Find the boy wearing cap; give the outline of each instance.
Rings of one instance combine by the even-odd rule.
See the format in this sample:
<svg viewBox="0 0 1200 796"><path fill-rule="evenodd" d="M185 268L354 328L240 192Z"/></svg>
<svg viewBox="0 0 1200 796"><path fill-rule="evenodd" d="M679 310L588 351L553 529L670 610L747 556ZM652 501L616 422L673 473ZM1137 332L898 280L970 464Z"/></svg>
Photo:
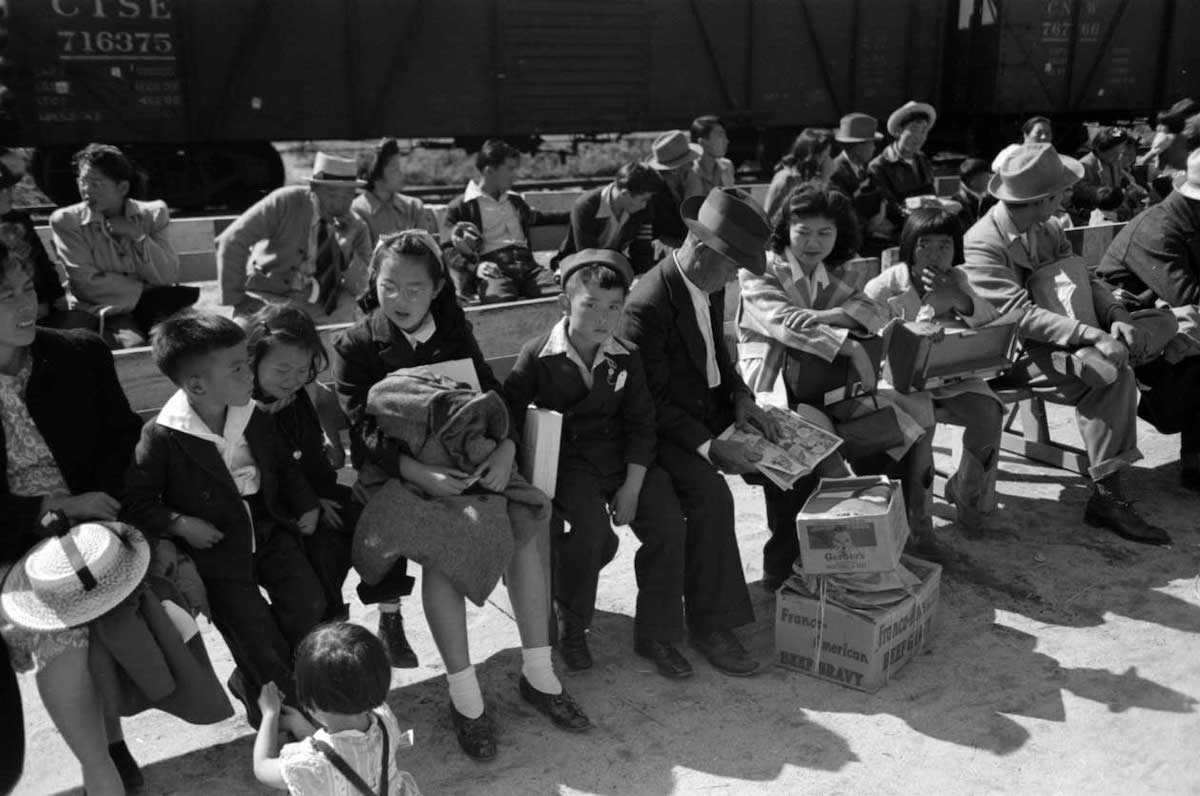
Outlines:
<svg viewBox="0 0 1200 796"><path fill-rule="evenodd" d="M553 279L549 272L535 261L530 243L530 229L534 226L567 223L568 213L549 213L535 210L518 194L512 191L521 155L519 150L501 139L488 139L477 153L475 164L480 176L478 180L469 182L464 192L447 205L444 221L445 236L451 248L448 264L461 300L469 302L477 300L487 303L539 297L552 288Z"/></svg>
<svg viewBox="0 0 1200 796"><path fill-rule="evenodd" d="M613 335L634 273L624 255L610 250L586 249L564 259L560 268L563 290L559 300L564 316L550 331L526 343L502 389L514 420L521 425L528 405L562 412L564 419L554 508L569 523L571 532L554 537L554 595L561 623L560 650L566 666L579 671L593 665L586 634L592 619L600 570L614 557L618 544L612 525L630 525L642 544L634 561L639 590L635 618L635 652L654 661L661 674L675 678L692 675L691 665L672 645L682 639L685 530L682 511L667 473L655 465L656 449L654 403L637 349Z"/></svg>
<svg viewBox="0 0 1200 796"><path fill-rule="evenodd" d="M1160 352L1175 331L1163 327L1160 317L1133 318L1104 284L1085 275L1065 293L1084 291L1091 301L1073 302L1071 316L1036 303L1034 273L1075 255L1055 215L1064 196L1083 174L1078 160L1059 155L1051 144L1012 145L997 157L988 191L999 201L964 236L965 265L961 266L974 292L994 305L1000 314L1022 310L1019 331L1025 350L1010 372L991 383L997 389L1029 389L1043 399L1075 407L1078 426L1087 452L1094 488L1085 509L1084 521L1136 542L1168 545L1170 536L1138 515L1121 479L1126 468L1139 458L1136 423L1137 382L1129 365L1131 358L1147 360ZM1065 263L1053 285L1060 298L1070 274ZM1093 319L1092 324L1074 317L1075 307Z"/></svg>
<svg viewBox="0 0 1200 796"><path fill-rule="evenodd" d="M306 186L286 186L275 190L252 206L216 237L216 256L222 304L233 307L235 317L249 316L268 303L287 303L303 308L316 323L330 323L353 320L356 315L355 299L365 286L366 269L372 250L370 229L350 209L358 189L366 184L357 179L357 161L318 152L314 161L313 173Z"/></svg>

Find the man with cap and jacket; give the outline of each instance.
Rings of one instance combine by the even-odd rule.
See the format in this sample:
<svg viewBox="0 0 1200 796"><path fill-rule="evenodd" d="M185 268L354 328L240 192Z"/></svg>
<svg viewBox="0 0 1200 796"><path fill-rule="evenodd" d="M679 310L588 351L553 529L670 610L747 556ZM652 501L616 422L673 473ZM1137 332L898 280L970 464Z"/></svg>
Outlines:
<svg viewBox="0 0 1200 796"><path fill-rule="evenodd" d="M680 204L690 196L702 195L704 191L700 178L694 169L694 165L704 152L700 145L689 141L688 134L680 130L666 132L658 136L652 144L650 157L644 162L656 171L662 183L651 201L653 220L653 236L664 246L674 248L681 244L688 231L680 212Z"/></svg>
<svg viewBox="0 0 1200 796"><path fill-rule="evenodd" d="M877 132L878 123L876 119L864 113L852 113L842 117L834 138L843 148L833 163L833 171L829 179L829 187L842 193L851 200L863 234L863 256L875 256L893 244L888 238L872 234L878 231L877 219L883 206L883 195L868 173L868 165L874 157L877 143L884 136Z"/></svg>
<svg viewBox="0 0 1200 796"><path fill-rule="evenodd" d="M1072 249L1055 215L1063 198L1084 172L1078 160L1059 155L1049 143L1010 146L996 159L988 193L1000 201L969 229L964 239L965 273L972 288L1001 312L1022 311L1019 330L1025 350L1010 372L992 383L998 389L1024 388L1051 402L1073 406L1089 461L1089 473L1094 485L1084 513L1085 522L1139 543L1170 544L1168 534L1139 516L1121 479L1125 469L1142 455L1137 446L1136 411L1138 391L1130 360L1152 356L1168 342L1174 330L1156 329L1157 317L1145 325L1136 321L1103 284L1089 277ZM1069 307L1046 308L1045 285L1059 297L1076 295Z"/></svg>
<svg viewBox="0 0 1200 796"><path fill-rule="evenodd" d="M233 306L235 317L249 316L268 303L293 304L305 310L318 324L352 320L356 313L354 301L366 284L366 269L372 253L370 230L350 209L358 189L366 183L357 179L357 161L318 152L308 186L287 186L277 189L249 208L217 237L216 259L221 289L221 304Z"/></svg>
<svg viewBox="0 0 1200 796"><path fill-rule="evenodd" d="M740 474L752 471L759 456L743 444L717 438L731 423L747 429L753 426L772 440L777 437L778 425L763 412L737 372L724 339L724 289L741 267L762 274L769 226L761 210L747 194L735 188L719 188L685 201L680 211L688 232L681 246L636 282L626 304L619 334L639 348L654 401L658 436L658 464L670 475L686 519L686 559L685 598L691 645L719 670L738 677L753 674L760 666L746 651L732 629L754 620L737 543L732 495L722 473Z"/></svg>

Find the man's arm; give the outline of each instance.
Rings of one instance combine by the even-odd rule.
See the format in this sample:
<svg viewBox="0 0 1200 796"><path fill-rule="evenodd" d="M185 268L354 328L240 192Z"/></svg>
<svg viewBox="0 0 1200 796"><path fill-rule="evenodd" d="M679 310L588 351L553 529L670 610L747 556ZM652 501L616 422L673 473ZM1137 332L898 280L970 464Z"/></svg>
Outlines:
<svg viewBox="0 0 1200 796"><path fill-rule="evenodd" d="M247 277L247 268L251 247L259 241L270 238L275 232L282 209L283 201L277 193L272 193L250 207L216 238L216 260L221 289L221 304L234 307L245 298L245 285Z"/></svg>

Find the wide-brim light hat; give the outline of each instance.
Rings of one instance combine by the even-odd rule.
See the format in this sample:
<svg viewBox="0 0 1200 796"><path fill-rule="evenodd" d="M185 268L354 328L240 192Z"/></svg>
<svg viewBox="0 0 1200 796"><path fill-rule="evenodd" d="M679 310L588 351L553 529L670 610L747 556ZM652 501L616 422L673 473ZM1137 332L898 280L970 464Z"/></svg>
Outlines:
<svg viewBox="0 0 1200 796"><path fill-rule="evenodd" d="M121 603L143 582L150 560L150 548L144 536L133 527L117 522L79 524L66 533L45 539L25 554L9 571L0 590L0 614L15 625L38 631L56 630L83 625L103 615Z"/></svg>
<svg viewBox="0 0 1200 796"><path fill-rule="evenodd" d="M834 137L837 142L845 144L854 144L877 141L883 139L883 134L878 132L878 121L872 116L862 113L851 113L842 117Z"/></svg>
<svg viewBox="0 0 1200 796"><path fill-rule="evenodd" d="M356 160L319 152L315 156L312 175L309 180L309 185L350 186L360 188L365 187L366 181L358 179L358 165Z"/></svg>
<svg viewBox="0 0 1200 796"><path fill-rule="evenodd" d="M1059 154L1049 142L1013 145L1003 150L993 163L994 173L988 185L988 192L998 200L1016 203L1030 202L1063 192L1081 179L1084 172L1082 164L1076 159Z"/></svg>
<svg viewBox="0 0 1200 796"><path fill-rule="evenodd" d="M1200 148L1190 153L1187 163L1186 181L1177 187L1178 192L1189 199L1200 200Z"/></svg>
<svg viewBox="0 0 1200 796"><path fill-rule="evenodd" d="M656 138L651 146L651 155L646 161L646 165L657 170L671 170L694 162L699 159L703 152L702 147L698 144L690 142L686 133L678 130L663 133Z"/></svg>
<svg viewBox="0 0 1200 796"><path fill-rule="evenodd" d="M762 275L765 270L765 249L771 230L763 209L745 192L736 188L714 188L705 196L691 196L680 205L681 216L689 229L707 246L734 261L741 267L756 275Z"/></svg>
<svg viewBox="0 0 1200 796"><path fill-rule="evenodd" d="M903 125L907 118L915 114L922 114L928 116L930 128L937 122L937 112L931 104L911 100L892 112L887 121L887 132L894 137L898 137L901 133Z"/></svg>

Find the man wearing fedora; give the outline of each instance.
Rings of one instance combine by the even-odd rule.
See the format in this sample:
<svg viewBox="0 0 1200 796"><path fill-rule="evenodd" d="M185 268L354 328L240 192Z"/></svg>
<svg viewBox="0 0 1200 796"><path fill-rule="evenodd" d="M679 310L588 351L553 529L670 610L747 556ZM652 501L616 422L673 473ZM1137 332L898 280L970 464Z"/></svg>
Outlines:
<svg viewBox="0 0 1200 796"><path fill-rule="evenodd" d="M1138 414L1163 433L1180 433L1181 483L1190 490L1200 492L1200 414L1196 408L1200 403L1200 140L1195 140L1187 162L1187 179L1162 201L1139 214L1117 234L1102 258L1096 274L1114 287L1129 309L1154 307L1159 301L1171 307L1179 321L1180 333L1172 342L1163 357L1136 369L1139 382L1150 389L1142 393Z"/></svg>
<svg viewBox="0 0 1200 796"><path fill-rule="evenodd" d="M1090 291L1091 306L1080 313L1095 317L1095 325L1035 304L1036 272L1072 257L1074 253L1055 215L1064 196L1081 177L1083 169L1077 160L1058 154L1050 143L1012 145L997 157L988 190L999 202L965 233L965 272L975 293L992 302L1001 314L1023 309L1019 330L1025 350L1009 373L992 382L999 389L1024 388L1049 401L1073 406L1090 465L1089 474L1095 486L1085 508L1084 521L1140 543L1169 544L1168 534L1139 516L1121 480L1124 469L1142 456L1137 446L1136 419L1137 383L1129 363L1131 354L1145 356L1158 344L1102 284L1085 276L1065 292Z"/></svg>
<svg viewBox="0 0 1200 796"><path fill-rule="evenodd" d="M953 199L961 205L959 216L963 229L967 229L995 204L996 200L986 190L992 175L990 165L987 161L979 158L966 158L959 164L959 188Z"/></svg>
<svg viewBox="0 0 1200 796"><path fill-rule="evenodd" d="M318 324L353 320L355 315L354 300L366 284L366 270L371 254L370 230L350 209L358 189L366 184L357 179L357 161L317 152L309 185L280 187L252 206L216 237L216 257L221 290L221 304L233 306L235 318L252 314L266 303L286 303L302 307Z"/></svg>
<svg viewBox="0 0 1200 796"><path fill-rule="evenodd" d="M752 471L758 456L742 444L717 438L732 423L744 428L755 426L771 439L777 435L777 425L755 404L753 395L736 371L724 339L724 289L742 267L761 275L769 227L761 209L743 191L729 187L687 199L680 210L688 233L679 248L663 259L636 283L626 304L619 335L639 347L654 400L658 437L658 464L670 474L686 518L685 613L692 646L716 668L735 677L751 675L759 668L732 630L754 620L737 544L732 496L722 473L740 474Z"/></svg>
<svg viewBox="0 0 1200 796"><path fill-rule="evenodd" d="M887 132L895 139L868 165L868 171L885 198L887 218L892 226L889 237L894 236L905 219L905 200L910 197L935 194L931 161L922 150L929 132L937 121L937 111L928 103L909 101L892 113L887 120Z"/></svg>
<svg viewBox="0 0 1200 796"><path fill-rule="evenodd" d="M891 245L891 241L876 234L879 226L876 221L883 205L883 195L868 173L868 164L874 159L877 143L884 136L877 131L878 122L875 118L863 113L851 113L842 117L834 139L842 146L842 150L833 161L833 171L829 179L829 187L842 193L850 198L862 230L864 242L862 252L865 256L875 256Z"/></svg>
<svg viewBox="0 0 1200 796"><path fill-rule="evenodd" d="M675 248L682 243L688 231L680 212L680 205L685 199L705 193L700 178L693 167L704 151L700 145L689 141L688 134L680 130L664 132L652 142L651 155L645 162L657 172L663 184L655 194L651 202L654 237L665 246Z"/></svg>

